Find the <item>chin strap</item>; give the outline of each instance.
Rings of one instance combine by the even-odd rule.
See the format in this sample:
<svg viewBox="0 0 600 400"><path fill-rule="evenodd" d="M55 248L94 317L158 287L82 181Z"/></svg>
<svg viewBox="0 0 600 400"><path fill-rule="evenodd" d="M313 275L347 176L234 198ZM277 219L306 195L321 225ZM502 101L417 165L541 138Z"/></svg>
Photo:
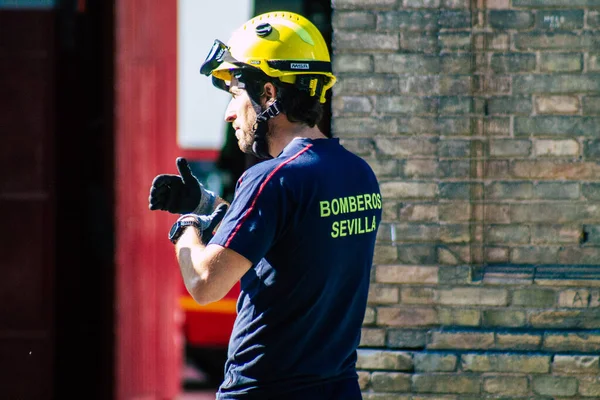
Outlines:
<svg viewBox="0 0 600 400"><path fill-rule="evenodd" d="M276 99L272 104L259 114L257 116L256 121L253 127L254 139L252 150L257 157L263 159L269 159L273 157L269 153L267 138L268 126L268 120L275 117L280 114L279 104Z"/></svg>

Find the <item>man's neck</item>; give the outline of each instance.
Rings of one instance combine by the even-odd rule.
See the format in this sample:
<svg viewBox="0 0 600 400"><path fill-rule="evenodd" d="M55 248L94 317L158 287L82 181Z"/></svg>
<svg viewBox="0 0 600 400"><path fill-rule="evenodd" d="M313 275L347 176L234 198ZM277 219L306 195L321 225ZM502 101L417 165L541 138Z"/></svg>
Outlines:
<svg viewBox="0 0 600 400"><path fill-rule="evenodd" d="M269 152L272 157L277 157L290 142L296 138L321 139L325 139L326 137L319 129L316 125L312 128L304 124L296 123L290 123L285 115L281 115L276 118L269 121L269 135L268 139L269 147Z"/></svg>

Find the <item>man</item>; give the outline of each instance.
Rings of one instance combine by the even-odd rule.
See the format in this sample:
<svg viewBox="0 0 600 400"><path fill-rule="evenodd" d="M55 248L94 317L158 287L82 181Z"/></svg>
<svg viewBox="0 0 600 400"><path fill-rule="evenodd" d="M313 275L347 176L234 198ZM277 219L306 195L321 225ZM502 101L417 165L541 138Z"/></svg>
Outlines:
<svg viewBox="0 0 600 400"><path fill-rule="evenodd" d="M343 148L337 139L328 139L317 127L326 92L334 83L327 46L317 28L301 16L287 12L273 12L251 19L234 33L227 47L217 40L200 72L212 76L215 86L228 91L232 96L224 119L235 127L239 147L245 152L251 152L266 160L247 170L238 181L234 199L226 213L223 204L211 214L217 199L196 181L183 159L178 160L180 175L160 175L154 180L149 207L184 214L175 224L170 235L175 244L178 261L187 289L197 302L204 304L220 300L237 281L241 280L241 291L237 306L238 313L231 337L223 382L217 394L218 399L356 400L361 398L355 369L356 355L366 304L376 233L381 217L381 198L376 177L366 162ZM220 221L220 225L212 239L213 229Z"/></svg>

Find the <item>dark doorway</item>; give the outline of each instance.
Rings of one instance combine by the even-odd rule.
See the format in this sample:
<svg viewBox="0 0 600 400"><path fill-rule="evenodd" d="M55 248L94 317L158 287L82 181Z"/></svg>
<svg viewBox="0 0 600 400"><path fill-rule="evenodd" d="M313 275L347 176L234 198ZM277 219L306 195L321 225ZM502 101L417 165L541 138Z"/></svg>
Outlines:
<svg viewBox="0 0 600 400"><path fill-rule="evenodd" d="M113 52L113 2L98 0L68 0L61 2L57 15L57 54L56 77L57 90L56 195L56 354L55 398L110 399L114 397L114 310L113 201L114 193L113 164Z"/></svg>

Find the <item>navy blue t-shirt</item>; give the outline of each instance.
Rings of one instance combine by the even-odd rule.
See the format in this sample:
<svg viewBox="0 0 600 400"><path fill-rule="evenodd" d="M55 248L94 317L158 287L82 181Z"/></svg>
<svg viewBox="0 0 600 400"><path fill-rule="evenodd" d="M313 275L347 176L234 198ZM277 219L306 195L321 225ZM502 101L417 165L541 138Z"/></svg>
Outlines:
<svg viewBox="0 0 600 400"><path fill-rule="evenodd" d="M241 291L237 305L237 316L230 341L224 381L219 390L218 399L261 399L276 398L294 390L344 379L356 379L355 361L366 304L376 234L381 218L381 196L375 175L366 162L341 146L338 139L302 139L293 139L278 157L258 164L247 170L238 181L233 202L211 243L218 244L235 251L251 261L254 266L241 278Z"/></svg>

